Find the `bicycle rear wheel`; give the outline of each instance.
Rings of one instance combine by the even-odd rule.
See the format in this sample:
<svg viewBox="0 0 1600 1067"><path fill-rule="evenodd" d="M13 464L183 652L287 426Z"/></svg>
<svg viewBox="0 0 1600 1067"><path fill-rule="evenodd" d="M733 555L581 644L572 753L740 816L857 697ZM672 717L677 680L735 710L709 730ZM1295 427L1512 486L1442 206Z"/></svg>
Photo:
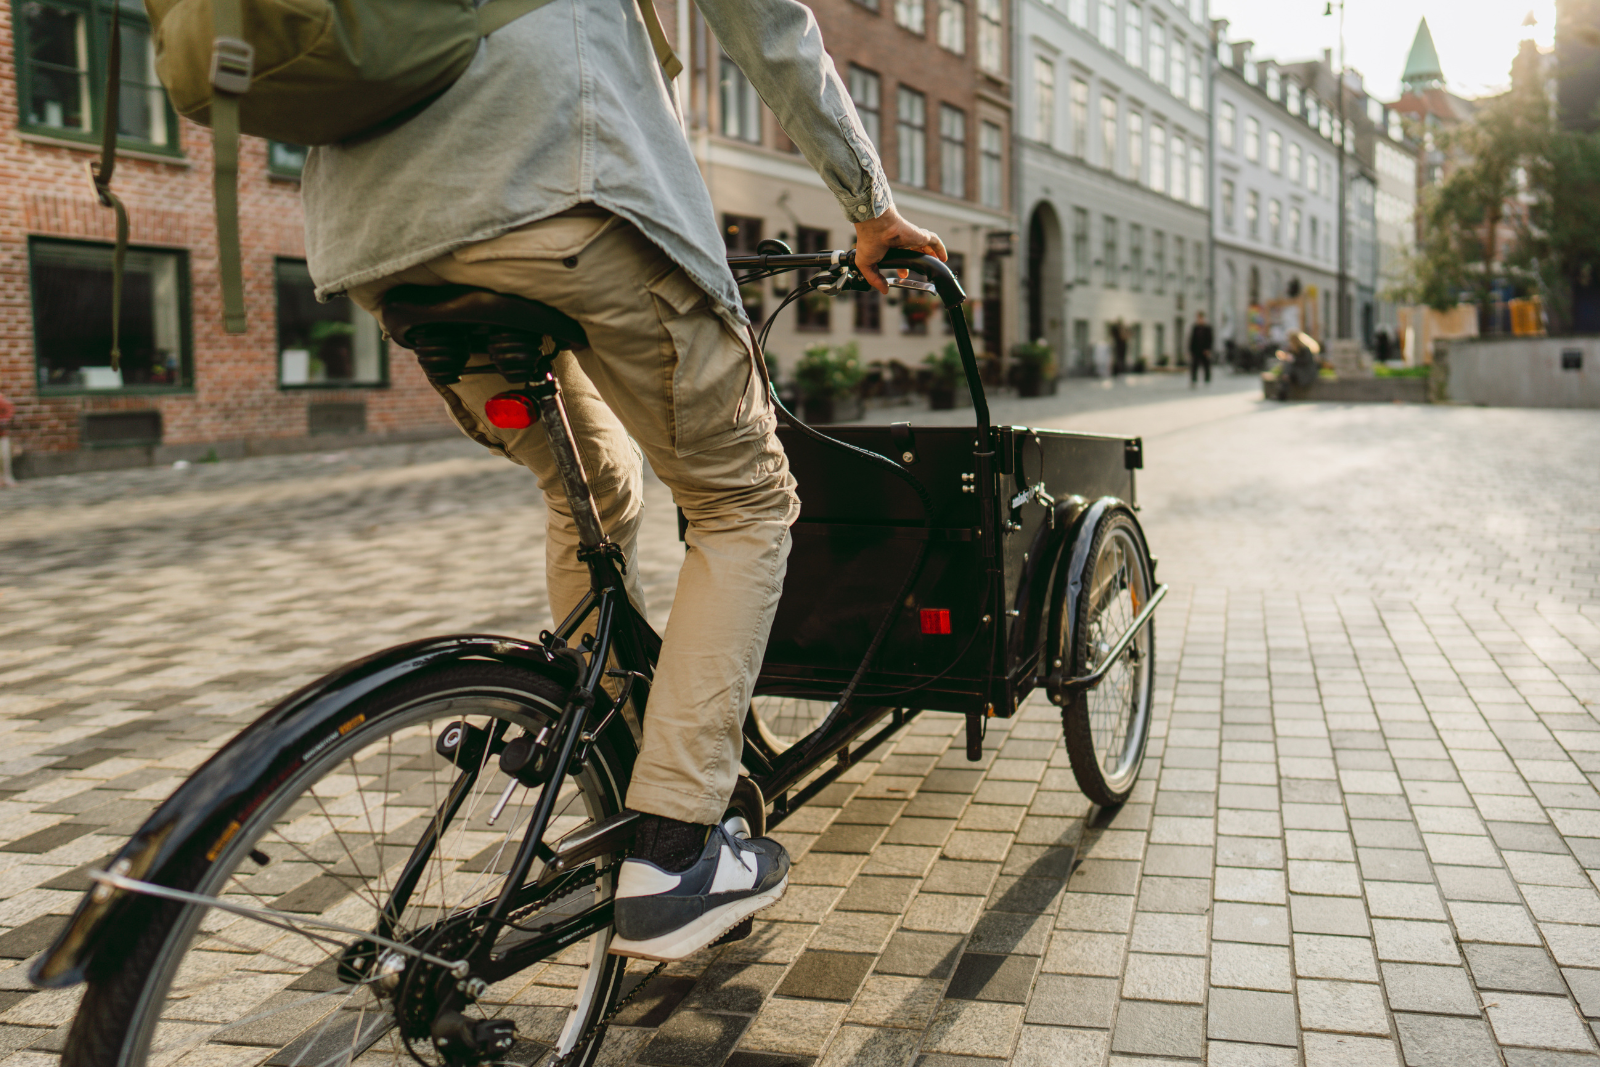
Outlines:
<svg viewBox="0 0 1600 1067"><path fill-rule="evenodd" d="M1126 801L1141 767L1149 736L1155 652L1153 624L1146 624L1112 665L1098 687L1068 697L1062 709L1064 736L1072 768L1083 794L1096 803L1107 807ZM1104 659L1149 600L1154 586L1150 557L1136 522L1127 511L1113 510L1106 515L1093 534L1072 626L1061 634L1060 659L1069 665L1065 677L1081 677L1102 666Z"/></svg>
<svg viewBox="0 0 1600 1067"><path fill-rule="evenodd" d="M350 708L365 718L270 791L209 862L200 858L174 888L272 910L300 921L321 919L364 931L380 930L416 844L440 827L413 892L393 920L388 937L448 959L485 926L473 909L498 895L539 793L503 775L488 745L457 745L453 759L439 754L439 737L463 722L481 739L512 738L556 722L566 701L566 686L529 670L487 663L448 667L403 681ZM415 958L360 956L361 939L320 929L334 944L207 906L163 901L123 959L92 979L65 1046L64 1067L156 1064L324 1067L346 1064L440 1063L427 1034L442 988ZM618 1001L627 962L608 953L608 927L491 986L462 1012L470 1018L511 1019L519 1042L504 1058L526 1064L554 1050L564 1052ZM578 775L566 778L544 839L550 845L562 835L619 812L632 760L631 744L607 730ZM525 931L571 919L611 893L610 857L604 857L561 895L523 900L494 940L497 952L530 935ZM453 812L447 798L469 768L478 772ZM588 1065L599 1052L595 1041L575 1063ZM492 826L487 817L504 794L508 802Z"/></svg>

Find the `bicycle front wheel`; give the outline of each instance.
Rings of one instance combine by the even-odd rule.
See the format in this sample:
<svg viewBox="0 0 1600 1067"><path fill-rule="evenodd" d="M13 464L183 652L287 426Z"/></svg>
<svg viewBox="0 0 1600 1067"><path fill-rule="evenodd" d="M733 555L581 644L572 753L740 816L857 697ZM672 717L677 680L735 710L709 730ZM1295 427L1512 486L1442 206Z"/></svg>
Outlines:
<svg viewBox="0 0 1600 1067"><path fill-rule="evenodd" d="M484 662L444 668L403 681L350 708L362 721L293 772L246 817L211 862L199 862L174 888L277 913L298 931L195 903L165 903L118 964L92 979L67 1040L63 1067L142 1065L324 1067L346 1064L440 1063L428 1034L445 988L440 969L317 924L318 920L373 933L452 960L489 926L482 919L524 837L538 793L503 775L492 752L502 741L555 724L567 699L564 685L528 670ZM488 987L462 1012L470 1019L511 1019L519 1042L500 1059L529 1064L552 1051L565 1052L618 1001L627 961L608 954L609 926ZM610 732L597 740L581 772L564 780L544 842L621 811L632 747ZM497 954L608 899L613 858L603 857L543 897L526 889L508 924L493 931ZM594 1041L574 1063L591 1064L600 1044ZM469 742L440 741L454 729Z"/></svg>

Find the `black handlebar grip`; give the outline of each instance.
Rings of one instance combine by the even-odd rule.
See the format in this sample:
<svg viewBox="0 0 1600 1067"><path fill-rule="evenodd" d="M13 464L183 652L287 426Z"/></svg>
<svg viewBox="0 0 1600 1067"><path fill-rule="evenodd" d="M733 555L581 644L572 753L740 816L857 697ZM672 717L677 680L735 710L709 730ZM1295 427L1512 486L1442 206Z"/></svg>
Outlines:
<svg viewBox="0 0 1600 1067"><path fill-rule="evenodd" d="M904 269L914 271L926 277L934 286L946 308L958 307L966 302L966 295L959 282L946 264L934 257L904 249L889 249L879 264L879 269Z"/></svg>

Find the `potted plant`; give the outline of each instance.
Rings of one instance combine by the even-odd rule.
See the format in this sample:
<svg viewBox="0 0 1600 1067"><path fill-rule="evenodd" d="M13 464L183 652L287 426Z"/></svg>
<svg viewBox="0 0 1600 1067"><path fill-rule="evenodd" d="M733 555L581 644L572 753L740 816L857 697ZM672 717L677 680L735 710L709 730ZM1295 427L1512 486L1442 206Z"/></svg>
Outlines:
<svg viewBox="0 0 1600 1067"><path fill-rule="evenodd" d="M795 366L794 376L804 403L806 421L814 423L832 423L860 417L860 403L854 394L863 377L858 346L851 342L843 346L836 347L820 344L807 347Z"/></svg>
<svg viewBox="0 0 1600 1067"><path fill-rule="evenodd" d="M1047 382L1050 387L1049 392L1054 393L1055 370L1052 347L1040 340L1029 343L1016 344L1011 351L1015 363L1015 380L1019 396L1026 397L1036 397L1045 394Z"/></svg>
<svg viewBox="0 0 1600 1067"><path fill-rule="evenodd" d="M957 345L951 341L939 353L928 353L923 362L927 369L930 410L949 410L955 408L958 394L962 384L964 372Z"/></svg>

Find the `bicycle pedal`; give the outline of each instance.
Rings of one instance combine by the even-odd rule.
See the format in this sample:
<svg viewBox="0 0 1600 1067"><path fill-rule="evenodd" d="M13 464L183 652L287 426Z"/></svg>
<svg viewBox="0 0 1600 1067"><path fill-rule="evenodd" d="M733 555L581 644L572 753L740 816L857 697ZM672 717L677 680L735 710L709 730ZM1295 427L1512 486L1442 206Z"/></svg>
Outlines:
<svg viewBox="0 0 1600 1067"><path fill-rule="evenodd" d="M748 938L753 933L753 918L747 917L733 927L712 943L712 947L742 940Z"/></svg>

